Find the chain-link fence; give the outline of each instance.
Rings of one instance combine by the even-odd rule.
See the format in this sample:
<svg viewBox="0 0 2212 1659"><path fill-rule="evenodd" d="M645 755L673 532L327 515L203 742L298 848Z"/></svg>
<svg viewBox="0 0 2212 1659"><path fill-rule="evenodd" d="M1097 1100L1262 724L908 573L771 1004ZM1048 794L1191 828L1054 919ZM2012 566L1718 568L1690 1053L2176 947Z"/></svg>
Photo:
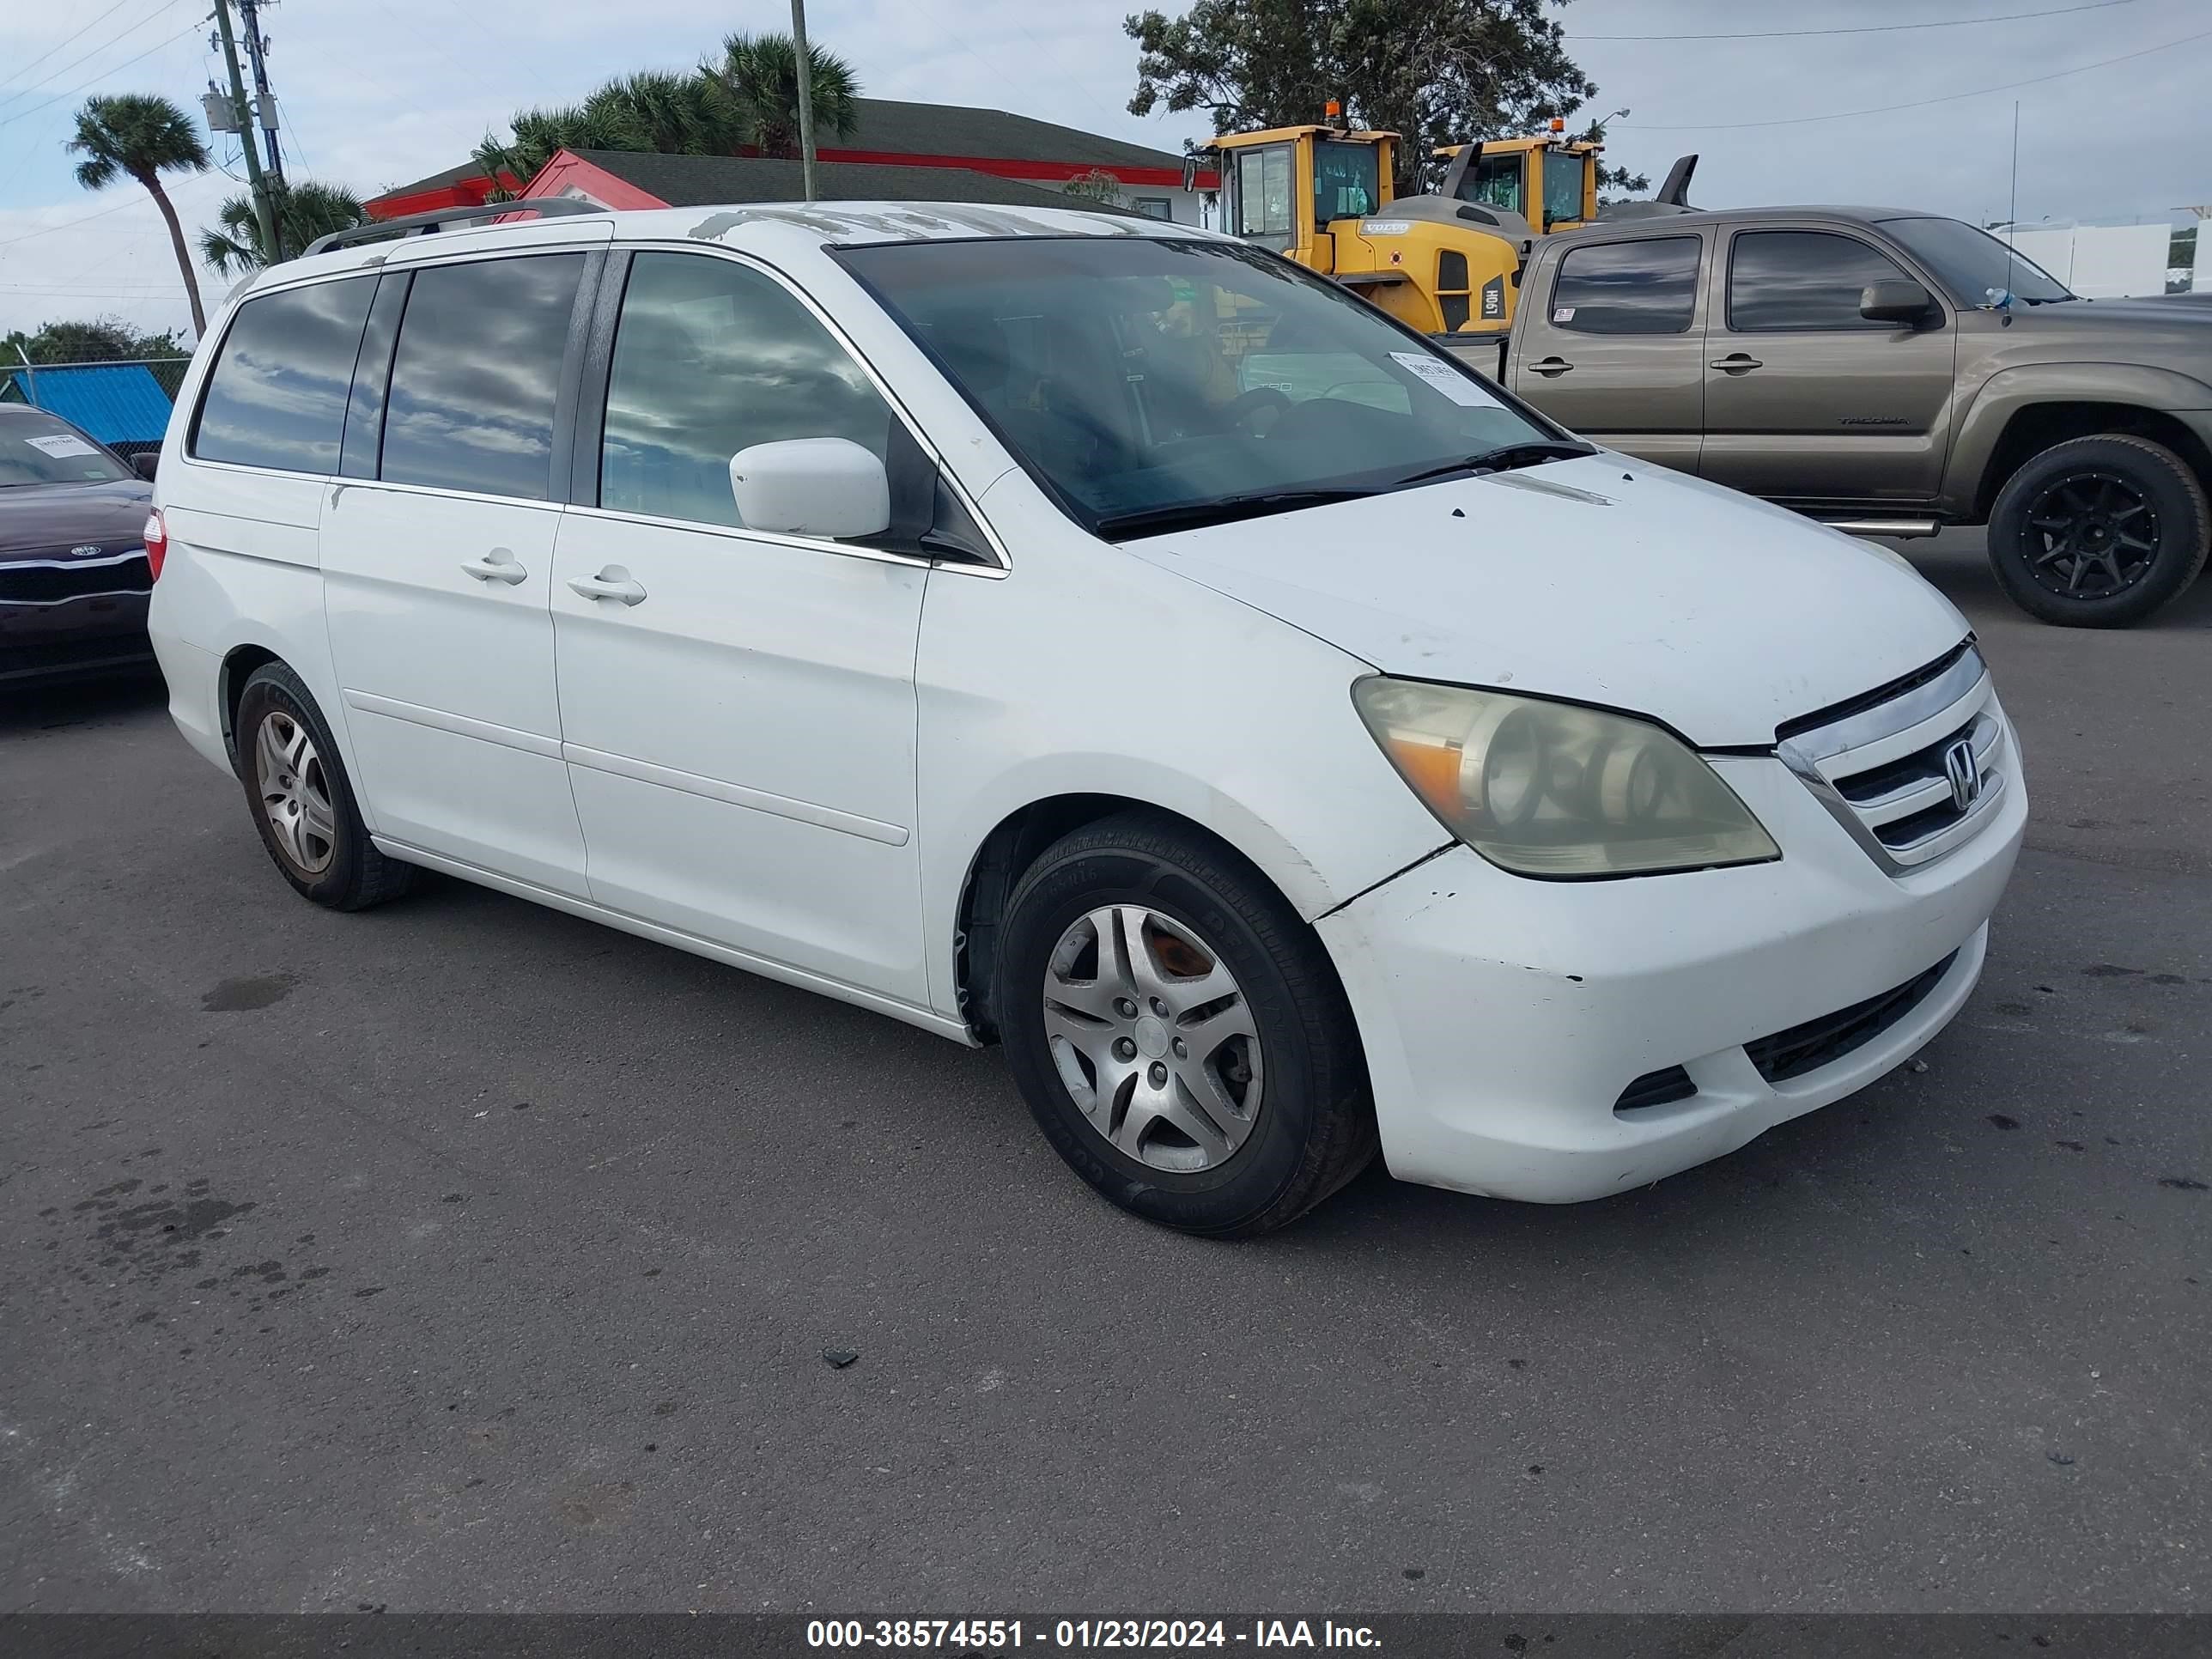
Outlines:
<svg viewBox="0 0 2212 1659"><path fill-rule="evenodd" d="M160 448L171 409L191 358L180 356L93 362L0 365L0 403L28 403L63 417L123 455Z"/></svg>

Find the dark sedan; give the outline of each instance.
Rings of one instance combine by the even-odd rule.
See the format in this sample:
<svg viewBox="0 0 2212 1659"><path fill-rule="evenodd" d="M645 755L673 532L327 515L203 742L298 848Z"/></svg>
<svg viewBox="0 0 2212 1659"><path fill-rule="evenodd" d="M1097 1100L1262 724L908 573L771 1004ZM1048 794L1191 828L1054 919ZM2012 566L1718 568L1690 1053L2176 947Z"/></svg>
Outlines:
<svg viewBox="0 0 2212 1659"><path fill-rule="evenodd" d="M68 422L37 408L0 404L0 686L114 672L152 660L144 623L151 579L143 538L151 504L151 487L118 456Z"/></svg>

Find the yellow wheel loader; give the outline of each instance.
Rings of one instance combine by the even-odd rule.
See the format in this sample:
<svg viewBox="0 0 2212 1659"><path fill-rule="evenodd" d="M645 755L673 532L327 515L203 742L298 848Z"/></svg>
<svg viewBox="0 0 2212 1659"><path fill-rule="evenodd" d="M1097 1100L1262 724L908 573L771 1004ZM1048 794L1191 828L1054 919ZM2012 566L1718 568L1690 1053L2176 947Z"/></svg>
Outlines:
<svg viewBox="0 0 2212 1659"><path fill-rule="evenodd" d="M1424 333L1493 347L1511 320L1514 283L1534 234L1528 221L1511 210L1436 195L1396 196L1393 182L1399 135L1316 124L1222 136L1199 155L1213 160L1220 175L1219 224L1230 233L1354 289L1374 303Z"/></svg>
<svg viewBox="0 0 2212 1659"><path fill-rule="evenodd" d="M1557 119L1547 135L1449 147L1433 152L1444 171L1435 191L1399 197L1393 186L1399 134L1322 125L1292 126L1222 136L1193 158L1212 161L1219 174L1219 225L1230 233L1345 284L1406 323L1489 364L1513 317L1519 272L1537 235L1582 226L1596 220L1599 143L1565 138ZM1603 216L1680 210L1695 155L1680 160L1655 201L1608 206Z"/></svg>

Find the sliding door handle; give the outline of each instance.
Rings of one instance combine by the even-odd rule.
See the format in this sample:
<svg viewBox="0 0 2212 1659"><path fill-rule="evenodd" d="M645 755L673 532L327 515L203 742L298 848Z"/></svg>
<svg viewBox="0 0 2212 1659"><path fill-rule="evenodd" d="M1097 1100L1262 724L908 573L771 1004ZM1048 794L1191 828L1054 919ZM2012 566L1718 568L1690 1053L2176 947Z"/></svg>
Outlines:
<svg viewBox="0 0 2212 1659"><path fill-rule="evenodd" d="M1708 367L1731 374L1739 374L1764 367L1762 362L1746 354L1739 352L1711 362Z"/></svg>

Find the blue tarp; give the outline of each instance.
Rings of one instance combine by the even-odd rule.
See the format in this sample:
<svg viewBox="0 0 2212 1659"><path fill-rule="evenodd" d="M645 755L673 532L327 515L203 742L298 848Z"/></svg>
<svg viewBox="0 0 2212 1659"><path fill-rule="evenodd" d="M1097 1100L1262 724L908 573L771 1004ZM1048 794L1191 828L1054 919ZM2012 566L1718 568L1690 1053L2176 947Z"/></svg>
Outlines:
<svg viewBox="0 0 2212 1659"><path fill-rule="evenodd" d="M13 369L14 392L25 399L70 422L103 443L137 446L159 444L166 431L173 404L151 371L142 364L105 364Z"/></svg>

